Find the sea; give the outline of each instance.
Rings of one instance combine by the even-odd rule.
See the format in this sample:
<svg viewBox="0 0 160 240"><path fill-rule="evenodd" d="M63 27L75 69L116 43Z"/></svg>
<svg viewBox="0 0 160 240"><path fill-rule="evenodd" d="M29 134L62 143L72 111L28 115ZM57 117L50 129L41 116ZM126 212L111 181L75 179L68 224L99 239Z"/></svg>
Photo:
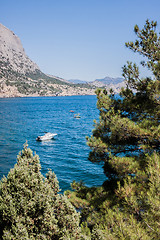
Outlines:
<svg viewBox="0 0 160 240"><path fill-rule="evenodd" d="M106 178L103 172L103 164L93 163L88 160L90 149L86 143L86 136L91 136L94 125L93 119L98 121L99 117L99 112L96 106L97 101L96 96L66 96L62 97L41 97L7 98L0 98L0 179L8 174L11 168L13 168L17 160L17 157L27 140L28 146L33 152L39 155L41 167L41 173L45 176L50 168L56 175L62 192L71 188L70 185L73 181L82 181L89 187L101 185L106 179ZM40 142L36 141L37 136L45 135L45 132L57 133L56 139ZM79 114L82 118L74 118L74 114Z"/></svg>

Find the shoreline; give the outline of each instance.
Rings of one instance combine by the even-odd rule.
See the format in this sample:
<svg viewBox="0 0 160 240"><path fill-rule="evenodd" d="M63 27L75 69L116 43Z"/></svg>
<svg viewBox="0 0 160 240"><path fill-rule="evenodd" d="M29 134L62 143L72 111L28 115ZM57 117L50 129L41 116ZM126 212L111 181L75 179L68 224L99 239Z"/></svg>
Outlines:
<svg viewBox="0 0 160 240"><path fill-rule="evenodd" d="M0 96L0 99L16 98L31 98L46 97L65 97L69 96L67 97L74 96L96 96L96 94L73 94L69 95L31 95L17 96Z"/></svg>
<svg viewBox="0 0 160 240"><path fill-rule="evenodd" d="M95 95L96 86L95 88L82 88L79 86L76 88L75 88L71 86L66 86L55 84L52 85L53 88L57 90L52 92L50 88L47 89L46 92L43 92L43 88L40 88L39 91L31 92L31 90L27 92L27 91L23 93L19 92L16 86L7 86L4 83L3 88L1 86L0 93L0 98L8 98L15 97L13 98L22 97L41 97L50 96L54 97L61 96L67 96L86 95Z"/></svg>

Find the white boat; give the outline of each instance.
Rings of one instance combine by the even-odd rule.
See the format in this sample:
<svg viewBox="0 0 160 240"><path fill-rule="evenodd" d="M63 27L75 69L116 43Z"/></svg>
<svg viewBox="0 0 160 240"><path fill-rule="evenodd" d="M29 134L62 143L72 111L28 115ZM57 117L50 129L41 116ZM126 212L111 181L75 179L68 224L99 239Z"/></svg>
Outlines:
<svg viewBox="0 0 160 240"><path fill-rule="evenodd" d="M74 118L80 118L82 117L78 114L80 113L76 114L74 114Z"/></svg>
<svg viewBox="0 0 160 240"><path fill-rule="evenodd" d="M46 134L42 136L38 136L36 139L37 141L41 141L50 140L54 138L57 134L55 133L51 133L50 132L46 133Z"/></svg>

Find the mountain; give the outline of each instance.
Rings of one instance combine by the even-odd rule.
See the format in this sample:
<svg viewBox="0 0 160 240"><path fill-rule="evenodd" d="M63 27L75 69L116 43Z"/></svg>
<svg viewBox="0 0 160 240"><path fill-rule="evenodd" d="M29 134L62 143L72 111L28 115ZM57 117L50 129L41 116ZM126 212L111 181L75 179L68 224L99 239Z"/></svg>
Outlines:
<svg viewBox="0 0 160 240"><path fill-rule="evenodd" d="M60 77L49 74L45 74L49 77L54 78L62 82L67 83L71 83L69 81L64 79Z"/></svg>
<svg viewBox="0 0 160 240"><path fill-rule="evenodd" d="M100 88L104 88L108 90L112 88L113 89L115 93L119 93L121 88L124 87L125 87L125 83L123 78L117 77L119 78L113 78L106 76L108 77L106 77L102 79L97 79L94 81L90 82L90 85Z"/></svg>
<svg viewBox="0 0 160 240"><path fill-rule="evenodd" d="M69 83L78 84L85 84L89 82L87 82L82 80L76 79L71 79L67 81L71 82Z"/></svg>
<svg viewBox="0 0 160 240"><path fill-rule="evenodd" d="M107 83L107 85L112 84L118 84L123 82L125 80L122 78L113 78L106 76L108 77L106 77L102 79L97 79L94 81L99 82L100 82L106 85Z"/></svg>
<svg viewBox="0 0 160 240"><path fill-rule="evenodd" d="M40 71L39 67L33 62L31 61L27 55L26 55L21 43L20 39L11 31L1 24L0 25L0 60L2 65L2 62L6 63L6 67L9 69L12 69L12 71L18 72L22 74L25 74L31 72L36 73L36 71Z"/></svg>
<svg viewBox="0 0 160 240"><path fill-rule="evenodd" d="M59 77L52 76L43 73L37 65L37 64L32 61L26 54L21 42L18 36L13 32L6 27L0 23L0 97L12 97L35 96L55 96L78 95L93 95L95 90L95 86L86 85L86 86L73 85L66 80Z"/></svg>
<svg viewBox="0 0 160 240"><path fill-rule="evenodd" d="M68 80L68 81L59 77L58 77L43 73L40 69L37 64L32 61L27 55L18 36L4 25L0 24L0 97L13 97L36 96L60 96L83 95L95 95L95 89L98 87L106 88L107 90L111 88L116 92L119 92L121 87L125 86L122 78L114 78L106 77L103 79L97 79L92 82L87 82L76 79Z"/></svg>

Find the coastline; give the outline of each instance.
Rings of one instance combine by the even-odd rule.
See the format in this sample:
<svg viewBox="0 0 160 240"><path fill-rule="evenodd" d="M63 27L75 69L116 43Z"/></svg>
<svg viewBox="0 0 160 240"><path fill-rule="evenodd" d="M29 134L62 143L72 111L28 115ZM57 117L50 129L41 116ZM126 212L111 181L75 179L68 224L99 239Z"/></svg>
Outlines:
<svg viewBox="0 0 160 240"><path fill-rule="evenodd" d="M16 96L12 95L14 96L1 96L0 94L0 99L16 98L31 98L46 97L58 97L73 96L96 96L96 94L71 94L73 95L69 94L71 95L26 95L20 96L14 95Z"/></svg>
<svg viewBox="0 0 160 240"><path fill-rule="evenodd" d="M14 86L6 86L2 88L4 89L0 89L0 98L10 98L27 97L49 97L66 96L75 96L80 95L78 96L89 95L96 95L95 92L96 88L92 89L79 87L74 88L71 86L65 87L67 86L59 85L55 84L54 87L55 88L57 89L57 92L54 93L50 91L47 91L44 95L43 92L40 90L39 92L24 94L25 93L20 93L16 87Z"/></svg>

